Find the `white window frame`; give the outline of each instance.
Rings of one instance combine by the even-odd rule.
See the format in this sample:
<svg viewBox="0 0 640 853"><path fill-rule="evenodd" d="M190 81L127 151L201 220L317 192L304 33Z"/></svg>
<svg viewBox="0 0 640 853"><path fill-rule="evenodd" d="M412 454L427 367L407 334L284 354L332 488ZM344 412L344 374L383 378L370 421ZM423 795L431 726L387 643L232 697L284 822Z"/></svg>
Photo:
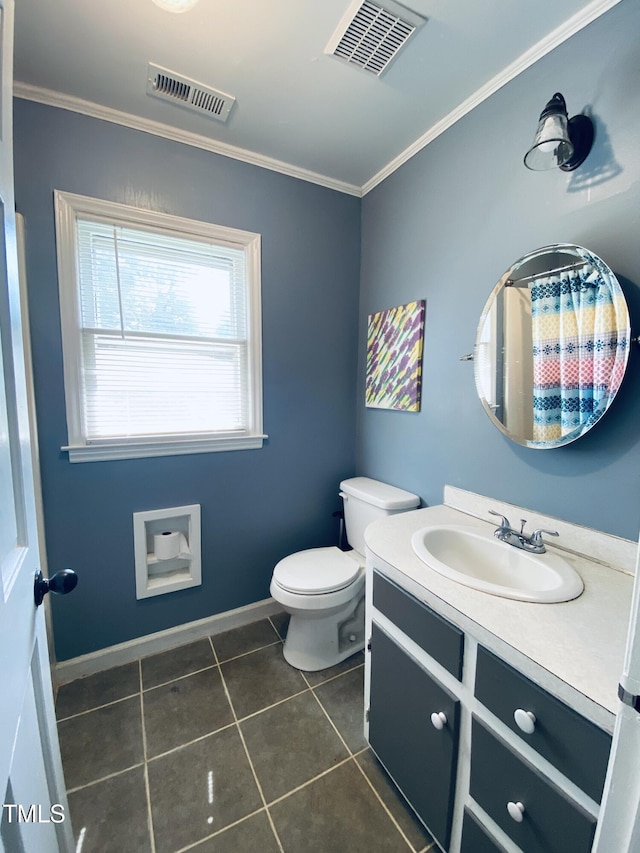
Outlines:
<svg viewBox="0 0 640 853"><path fill-rule="evenodd" d="M61 448L69 453L70 462L100 461L261 448L264 440L262 414L261 297L261 239L259 234L55 190L54 197L60 306L68 444ZM81 330L79 296L77 236L76 221L84 216L99 218L112 224L133 227L137 226L172 236L201 238L244 251L248 292L248 356L249 416L247 430L230 433L199 433L195 436L179 435L87 440L83 426L84 418L81 390Z"/></svg>

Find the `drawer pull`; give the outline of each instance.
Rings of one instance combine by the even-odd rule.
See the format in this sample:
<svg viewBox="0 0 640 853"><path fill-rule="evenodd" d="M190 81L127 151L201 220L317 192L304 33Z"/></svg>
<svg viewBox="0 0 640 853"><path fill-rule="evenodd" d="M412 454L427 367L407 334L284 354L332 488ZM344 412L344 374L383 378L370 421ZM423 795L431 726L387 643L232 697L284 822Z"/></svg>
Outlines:
<svg viewBox="0 0 640 853"><path fill-rule="evenodd" d="M519 729L526 734L531 734L535 731L536 717L532 712L521 709L517 709L514 713L515 722Z"/></svg>
<svg viewBox="0 0 640 853"><path fill-rule="evenodd" d="M444 712L433 712L430 718L431 722L435 729L439 730L439 731L443 729L447 723L447 718Z"/></svg>
<svg viewBox="0 0 640 853"><path fill-rule="evenodd" d="M507 808L509 815L515 822L520 823L523 821L523 817L525 809L524 805L520 802L515 802L509 801L507 804Z"/></svg>

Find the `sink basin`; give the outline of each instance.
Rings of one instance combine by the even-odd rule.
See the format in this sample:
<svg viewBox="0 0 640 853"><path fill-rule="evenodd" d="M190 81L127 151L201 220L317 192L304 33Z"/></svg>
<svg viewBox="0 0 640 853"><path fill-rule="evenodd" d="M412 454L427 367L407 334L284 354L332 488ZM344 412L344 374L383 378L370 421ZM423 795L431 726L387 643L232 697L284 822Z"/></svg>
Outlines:
<svg viewBox="0 0 640 853"><path fill-rule="evenodd" d="M417 556L433 570L463 585L494 595L523 601L548 603L568 601L579 596L584 588L582 578L563 558L554 553L532 554L496 539L491 532L470 526L458 525L425 526L412 536L412 547Z"/></svg>

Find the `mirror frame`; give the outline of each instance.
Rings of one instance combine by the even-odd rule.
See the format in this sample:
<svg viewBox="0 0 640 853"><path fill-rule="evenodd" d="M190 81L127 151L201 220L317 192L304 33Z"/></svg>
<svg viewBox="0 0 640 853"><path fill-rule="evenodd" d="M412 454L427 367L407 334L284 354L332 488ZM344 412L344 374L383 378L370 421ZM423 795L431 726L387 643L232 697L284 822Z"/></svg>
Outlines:
<svg viewBox="0 0 640 853"><path fill-rule="evenodd" d="M628 306L618 279L608 265L594 253L576 244L558 243L537 249L521 257L503 274L493 289L485 305L478 324L474 349L474 376L477 393L485 411L494 425L507 437L519 445L536 449L550 449L567 445L586 434L603 416L612 404L626 371L631 343L631 333ZM540 441L524 438L510 431L496 415L491 404L487 399L479 375L479 359L478 354L485 325L498 295L516 275L524 265L544 256L546 254L572 254L595 267L598 271L609 277L612 283L612 288L620 315L617 327L617 335L623 349L622 377L619 384L609 396L604 407L596 417L592 416L586 424L582 424L558 439ZM536 278L551 275L558 270L553 268L535 274ZM504 371L504 356L499 370Z"/></svg>

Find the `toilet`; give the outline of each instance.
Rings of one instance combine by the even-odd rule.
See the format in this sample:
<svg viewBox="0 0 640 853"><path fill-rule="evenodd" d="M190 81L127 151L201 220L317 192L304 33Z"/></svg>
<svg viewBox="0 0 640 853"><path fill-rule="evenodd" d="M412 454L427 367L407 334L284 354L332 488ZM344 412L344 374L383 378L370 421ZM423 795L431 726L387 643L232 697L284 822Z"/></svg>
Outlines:
<svg viewBox="0 0 640 853"><path fill-rule="evenodd" d="M332 666L364 648L365 529L372 521L419 507L420 498L406 491L366 477L355 477L340 482L340 496L343 500L346 537L353 550L343 551L336 547L325 547L304 550L285 557L275 567L270 587L271 596L291 615L283 651L288 663L302 671L318 671Z"/></svg>

